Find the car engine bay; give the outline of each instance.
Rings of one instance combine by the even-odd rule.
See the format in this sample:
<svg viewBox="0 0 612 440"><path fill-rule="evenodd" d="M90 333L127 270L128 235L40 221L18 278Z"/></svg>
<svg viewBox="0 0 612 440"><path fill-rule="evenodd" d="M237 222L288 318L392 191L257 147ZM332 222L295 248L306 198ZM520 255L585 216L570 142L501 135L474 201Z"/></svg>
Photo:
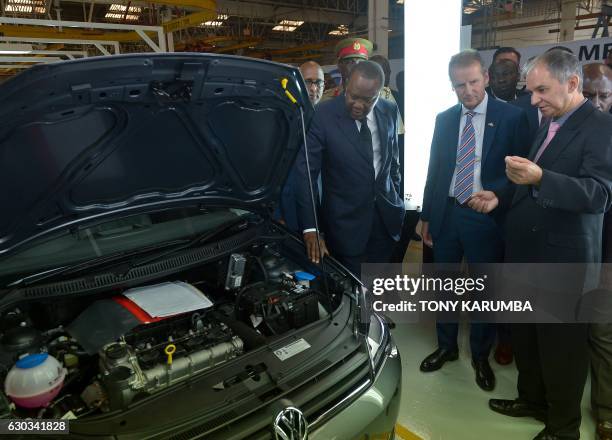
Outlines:
<svg viewBox="0 0 612 440"><path fill-rule="evenodd" d="M122 410L139 401L250 352L290 333L329 316L339 304L344 293L351 290L352 279L333 271L326 275L306 272L296 263L282 255L278 245L253 244L246 248L201 265L143 285L113 289L103 294L32 301L0 312L0 377L2 384L0 395L0 418L79 418ZM200 303L177 313L181 291L187 292ZM143 297L160 310L170 310L169 314L149 314L142 301Z"/></svg>

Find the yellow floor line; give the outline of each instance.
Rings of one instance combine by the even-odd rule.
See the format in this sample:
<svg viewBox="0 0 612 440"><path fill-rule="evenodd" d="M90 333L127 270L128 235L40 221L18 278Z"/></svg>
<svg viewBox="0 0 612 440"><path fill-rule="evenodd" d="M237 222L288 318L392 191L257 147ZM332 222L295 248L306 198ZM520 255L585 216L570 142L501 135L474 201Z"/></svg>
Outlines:
<svg viewBox="0 0 612 440"><path fill-rule="evenodd" d="M395 426L395 431L396 437L397 437L402 440L423 440L422 438L408 430L407 428L402 425L398 423Z"/></svg>

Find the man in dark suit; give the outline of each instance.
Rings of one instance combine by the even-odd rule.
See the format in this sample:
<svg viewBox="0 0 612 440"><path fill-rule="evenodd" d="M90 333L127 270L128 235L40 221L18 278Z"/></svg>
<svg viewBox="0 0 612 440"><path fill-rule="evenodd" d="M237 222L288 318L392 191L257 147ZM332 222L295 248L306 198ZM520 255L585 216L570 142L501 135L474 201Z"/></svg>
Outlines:
<svg viewBox="0 0 612 440"><path fill-rule="evenodd" d="M597 422L597 433L600 440L612 440L612 323L602 322L593 322L589 328L589 341L591 368L591 399L593 411ZM599 111L609 113L612 109L612 69L602 63L592 63L583 66L584 84L583 95L588 98ZM606 264L602 271L602 278L601 287L609 291L611 286L612 277L610 273L612 266L612 211L608 211L604 218L604 228L602 252L602 262Z"/></svg>
<svg viewBox="0 0 612 440"><path fill-rule="evenodd" d="M527 87L532 93L532 102L539 107L544 117L553 119L539 130L527 159L511 156L506 158L507 177L517 185L514 190L484 191L474 194L468 205L479 212L486 213L507 208L505 262L510 263L527 263L534 271L530 273L530 281L540 294L554 289L555 307L573 310L585 288L592 281L585 273L563 271L564 266L555 271L554 277L545 278L536 274L540 263L585 263L601 262L602 225L604 213L612 203L612 117L596 110L582 94L582 71L578 60L573 54L554 49L538 57L527 68ZM578 439L581 416L580 404L588 369L587 324L541 324L517 324L512 327L513 345L519 375L517 387L519 396L516 400L490 399L491 410L510 416L531 416L545 421L547 427L534 438L538 440Z"/></svg>
<svg viewBox="0 0 612 440"><path fill-rule="evenodd" d="M295 193L296 189L295 173L294 168L292 168L283 187L277 211L274 216L284 224L287 228L293 232L298 232L299 228L296 199ZM314 61L307 61L300 66L299 69L307 88L310 101L313 106L317 105L321 99L324 87L324 73L320 65Z"/></svg>
<svg viewBox="0 0 612 440"><path fill-rule="evenodd" d="M320 260L319 243L323 254L327 253L327 244L332 255L358 276L361 271L361 262L388 262L395 243L399 238L404 214L404 205L400 190L401 186L397 133L398 113L397 105L379 98L384 82L384 73L378 64L368 61L364 61L352 67L344 94L333 99L319 104L308 133L307 140L309 169L304 154L299 155L296 162L296 170L298 213L309 258L316 263ZM325 241L317 237L309 186L308 172L315 183L320 174L322 178L321 228L325 235Z"/></svg>
<svg viewBox="0 0 612 440"><path fill-rule="evenodd" d="M507 187L509 182L505 174L504 156L511 154L523 154L527 147L523 138L527 125L524 113L517 108L488 97L485 90L488 80L487 71L478 52L469 49L452 57L449 66L449 74L453 87L461 104L454 106L438 115L436 120L422 210L422 235L425 245L433 247L434 264L459 264L465 256L473 276L477 271L477 265L502 262L503 250L501 232L495 222L488 216L474 212L465 205L472 193L483 188L493 190ZM495 387L495 378L488 361L489 353L495 337L495 327L489 323L472 323L470 331L470 342L477 383L482 389L489 391ZM447 361L457 359L458 315L448 319L456 322L437 322L438 349L424 359L419 368L424 372L436 371Z"/></svg>

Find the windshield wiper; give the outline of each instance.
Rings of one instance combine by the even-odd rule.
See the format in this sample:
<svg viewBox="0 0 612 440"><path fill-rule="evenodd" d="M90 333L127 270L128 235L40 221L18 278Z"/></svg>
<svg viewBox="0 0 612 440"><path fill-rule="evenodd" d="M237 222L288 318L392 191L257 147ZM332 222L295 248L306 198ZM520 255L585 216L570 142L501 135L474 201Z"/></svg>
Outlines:
<svg viewBox="0 0 612 440"><path fill-rule="evenodd" d="M234 228L245 229L249 222L247 218L238 218L220 225L212 229L191 238L174 240L126 251L123 251L105 255L82 262L65 266L58 267L31 275L8 284L7 287L14 288L39 282L59 277L64 277L90 269L106 266L120 266L121 270L117 273L125 274L133 268L148 264L180 251L208 241L222 233ZM138 260L133 260L132 257L164 248L170 248Z"/></svg>
<svg viewBox="0 0 612 440"><path fill-rule="evenodd" d="M143 266L152 262L157 261L175 253L182 251L210 241L221 234L235 228L239 231L246 229L249 224L249 219L241 217L222 224L215 228L192 238L185 243L178 246L136 261L133 261L129 269L136 267Z"/></svg>
<svg viewBox="0 0 612 440"><path fill-rule="evenodd" d="M31 285L46 280L57 277L69 275L89 269L106 265L108 263L114 263L125 260L127 258L156 250L161 248L172 247L192 241L188 239L181 239L179 240L173 240L140 248L127 251L122 251L102 256L78 263L54 268L30 275L24 278L11 282L7 287L17 287L25 285Z"/></svg>

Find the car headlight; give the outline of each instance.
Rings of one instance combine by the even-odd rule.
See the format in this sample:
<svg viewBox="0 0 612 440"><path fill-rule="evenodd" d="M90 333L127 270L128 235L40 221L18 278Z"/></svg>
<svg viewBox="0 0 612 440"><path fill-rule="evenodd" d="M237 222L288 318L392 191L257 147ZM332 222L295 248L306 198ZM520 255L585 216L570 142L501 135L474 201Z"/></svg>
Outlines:
<svg viewBox="0 0 612 440"><path fill-rule="evenodd" d="M388 327L385 324L382 318L375 313L370 314L370 322L367 340L368 349L374 371L377 372L382 364L382 361L390 341L390 335Z"/></svg>

